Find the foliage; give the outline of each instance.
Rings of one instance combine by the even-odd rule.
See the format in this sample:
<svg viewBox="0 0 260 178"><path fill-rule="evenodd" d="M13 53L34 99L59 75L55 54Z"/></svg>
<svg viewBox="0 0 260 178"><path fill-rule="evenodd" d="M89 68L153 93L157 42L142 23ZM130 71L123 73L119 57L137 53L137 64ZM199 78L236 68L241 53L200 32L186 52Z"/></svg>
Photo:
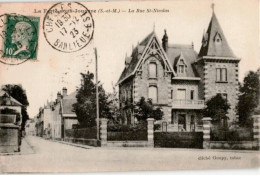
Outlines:
<svg viewBox="0 0 260 178"><path fill-rule="evenodd" d="M110 141L140 141L147 140L147 131L131 131L129 132L108 132L107 139Z"/></svg>
<svg viewBox="0 0 260 178"><path fill-rule="evenodd" d="M214 141L252 141L253 139L253 133L251 129L245 128L243 128L239 127L241 128L231 129L225 129L221 128L215 129L211 129L210 136L211 134L211 140Z"/></svg>
<svg viewBox="0 0 260 178"><path fill-rule="evenodd" d="M251 116L256 109L259 104L259 100L260 82L259 78L260 74L258 69L258 72L256 72L250 71L244 79L243 81L243 85L240 88L240 92L238 106L237 106L239 118L239 124L242 126L252 127L252 121Z"/></svg>
<svg viewBox="0 0 260 178"><path fill-rule="evenodd" d="M118 92L116 90L115 86L113 86L113 91L112 93L108 93L109 110L111 118L109 121L110 122L112 122L118 124L120 122L122 115L121 117L121 112L119 106Z"/></svg>
<svg viewBox="0 0 260 178"><path fill-rule="evenodd" d="M107 129L108 131L108 140L115 140L119 141L128 140L147 140L147 124L143 122L141 122L136 125L132 125L114 124L110 124Z"/></svg>
<svg viewBox="0 0 260 178"><path fill-rule="evenodd" d="M147 118L154 118L156 120L161 120L163 116L163 112L162 112L160 107L157 107L155 110L151 99L145 100L144 96L143 98L142 96L139 101L135 106L135 117L136 117L138 121L146 121Z"/></svg>
<svg viewBox="0 0 260 178"><path fill-rule="evenodd" d="M161 124L154 124L154 131L162 129L161 128Z"/></svg>
<svg viewBox="0 0 260 178"><path fill-rule="evenodd" d="M88 127L90 128L76 129L69 129L65 130L65 133L66 137L75 138L93 139L96 139L97 137L97 131L96 127Z"/></svg>
<svg viewBox="0 0 260 178"><path fill-rule="evenodd" d="M76 94L77 102L73 106L79 122L81 126L87 127L91 127L96 126L96 83L95 85L93 81L94 79L94 74L89 72L85 73L87 74L81 73L82 79L81 86L79 87L77 95ZM105 92L101 84L98 86L99 94L99 111L100 117L102 117L110 119L111 115L109 107L110 103L108 101L108 97Z"/></svg>
<svg viewBox="0 0 260 178"><path fill-rule="evenodd" d="M8 84L3 86L2 90L6 92L11 96L21 103L23 105L22 108L21 115L22 113L22 118L21 129L24 130L26 122L29 118L27 111L27 106L28 108L29 104L27 97L26 92L22 87L21 85L12 85Z"/></svg>
<svg viewBox="0 0 260 178"><path fill-rule="evenodd" d="M108 125L107 129L109 133L110 132L130 132L135 131L133 132L140 131L146 131L147 129L147 124L146 124L142 122L136 125L132 125L116 124L112 124Z"/></svg>
<svg viewBox="0 0 260 178"><path fill-rule="evenodd" d="M224 119L225 122L228 118L227 115L229 108L230 110L230 105L227 101L227 100L222 97L221 94L217 94L217 95L213 97L209 100L206 103L206 107L203 111L204 118L205 117L211 117L213 121L214 123L214 121L218 123L222 121L220 120Z"/></svg>

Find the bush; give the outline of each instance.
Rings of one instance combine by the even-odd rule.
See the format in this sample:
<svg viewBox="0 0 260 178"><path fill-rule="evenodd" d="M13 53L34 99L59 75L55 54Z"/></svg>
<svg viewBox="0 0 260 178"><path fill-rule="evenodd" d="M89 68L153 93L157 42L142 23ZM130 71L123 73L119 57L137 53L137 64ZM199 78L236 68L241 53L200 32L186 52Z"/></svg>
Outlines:
<svg viewBox="0 0 260 178"><path fill-rule="evenodd" d="M241 128L231 129L211 129L210 136L211 134L211 140L214 141L252 141L253 139L253 133L251 129L245 128L243 128L239 127Z"/></svg>
<svg viewBox="0 0 260 178"><path fill-rule="evenodd" d="M71 129L65 130L65 135L66 137L75 138L93 139L96 139L97 137L97 131L96 127L92 127L92 128L74 129Z"/></svg>
<svg viewBox="0 0 260 178"><path fill-rule="evenodd" d="M140 131L146 131L147 129L147 124L140 123L136 125L130 125L114 124L108 125L107 130L109 132L128 132L135 131L133 132Z"/></svg>
<svg viewBox="0 0 260 178"><path fill-rule="evenodd" d="M161 124L154 124L154 131L162 129L161 128Z"/></svg>

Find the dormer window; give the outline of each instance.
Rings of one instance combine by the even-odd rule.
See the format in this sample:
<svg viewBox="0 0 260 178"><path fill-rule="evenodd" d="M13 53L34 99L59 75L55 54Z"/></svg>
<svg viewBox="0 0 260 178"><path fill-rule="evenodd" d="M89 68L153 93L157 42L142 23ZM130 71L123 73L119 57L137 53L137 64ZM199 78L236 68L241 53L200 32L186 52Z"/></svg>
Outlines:
<svg viewBox="0 0 260 178"><path fill-rule="evenodd" d="M179 65L179 69L178 73L183 73L181 74L185 73L185 65Z"/></svg>
<svg viewBox="0 0 260 178"><path fill-rule="evenodd" d="M222 41L221 35L217 32L214 38L214 42L217 44L220 44Z"/></svg>
<svg viewBox="0 0 260 178"><path fill-rule="evenodd" d="M177 72L180 74L185 74L186 72L186 65L183 59L180 59L177 66L179 66L177 68Z"/></svg>

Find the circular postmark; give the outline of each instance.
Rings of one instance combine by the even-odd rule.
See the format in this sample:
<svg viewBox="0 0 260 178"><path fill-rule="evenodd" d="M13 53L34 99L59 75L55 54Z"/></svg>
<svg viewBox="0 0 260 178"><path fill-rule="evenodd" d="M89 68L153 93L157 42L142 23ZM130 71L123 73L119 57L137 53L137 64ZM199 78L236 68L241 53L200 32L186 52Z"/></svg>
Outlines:
<svg viewBox="0 0 260 178"><path fill-rule="evenodd" d="M13 14L6 14L0 15L0 42L1 46L0 51L0 62L6 64L13 65L17 65L25 62L30 59L37 59L38 34L39 18L35 17L24 16L19 14L11 13Z"/></svg>
<svg viewBox="0 0 260 178"><path fill-rule="evenodd" d="M80 3L76 2L61 2L52 6L47 12L44 18L43 25L43 29L45 38L49 44L55 49L61 52L69 53L78 51L87 46L93 37L94 29L94 21L90 12L85 6Z"/></svg>

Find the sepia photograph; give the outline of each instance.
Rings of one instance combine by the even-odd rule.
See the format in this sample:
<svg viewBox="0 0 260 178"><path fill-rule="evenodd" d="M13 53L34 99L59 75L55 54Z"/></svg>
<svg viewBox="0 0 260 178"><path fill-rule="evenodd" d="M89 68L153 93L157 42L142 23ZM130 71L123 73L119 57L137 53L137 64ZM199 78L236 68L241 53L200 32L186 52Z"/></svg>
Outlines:
<svg viewBox="0 0 260 178"><path fill-rule="evenodd" d="M13 173L80 173L150 171L202 170L250 169L257 170L260 166L260 103L259 0L182 0L120 1L116 1L40 2L0 2L0 174Z"/></svg>

